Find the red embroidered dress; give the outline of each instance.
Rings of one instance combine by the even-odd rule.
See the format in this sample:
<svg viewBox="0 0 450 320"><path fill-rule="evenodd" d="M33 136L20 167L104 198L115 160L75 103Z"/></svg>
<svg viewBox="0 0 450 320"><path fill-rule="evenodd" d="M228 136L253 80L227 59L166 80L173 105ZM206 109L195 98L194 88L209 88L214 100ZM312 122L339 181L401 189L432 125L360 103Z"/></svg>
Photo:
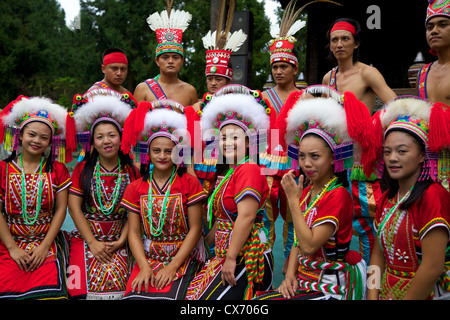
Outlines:
<svg viewBox="0 0 450 320"><path fill-rule="evenodd" d="M186 298L188 300L208 299L213 295L220 294L216 291L225 290L226 287L222 285L215 287L215 281L220 281L220 276L221 272L231 240L233 226L238 214L237 205L245 196L249 195L255 198L259 203L260 209L257 214L254 226L250 235L239 256L247 258L247 254L255 254L254 259L248 267L254 270L247 270L247 275L252 274L251 281L255 280L258 275L264 274L264 258L263 254L268 248L259 237L263 235L263 211L269 190L265 176L261 174L260 168L256 163L248 162L238 166L235 170L220 187L213 202L213 212L217 222L217 229L215 237L215 255L205 266L190 284ZM241 291L239 299L241 300L245 293ZM255 240L254 244L249 240Z"/></svg>
<svg viewBox="0 0 450 320"><path fill-rule="evenodd" d="M388 191L383 194L377 212L375 224L386 262L386 266L381 283L381 287L379 295L379 299L401 299L409 288L412 280L420 264L422 254L421 249L421 241L432 228L443 227L450 231L450 195L439 183L433 183L426 191L420 200L407 210L397 209L393 214L389 214L390 209L397 203L397 199L388 199ZM450 267L450 257L447 252L445 266L443 273L433 293L435 297L445 293L446 289L442 289L444 283L449 283L447 272ZM382 222L387 217L382 230L378 230Z"/></svg>
<svg viewBox="0 0 450 320"><path fill-rule="evenodd" d="M88 246L78 231L73 230L70 248L70 265L79 267L81 282L79 286L73 285L68 289L71 297L86 297L90 299L117 299L122 297L125 291L129 270L129 255L126 246L119 249L114 252L111 263L105 264L97 260L90 251ZM123 230L127 215L126 210L120 206L120 201L127 185L135 179L135 175L139 176L138 169L135 173L127 164L125 173L120 173L122 181L114 204L114 190L118 179L119 171L118 166L110 172L100 165L101 177L99 184L101 190L97 189L96 178L92 179L89 201L83 203L82 209L93 234L98 241L114 241L118 240ZM72 175L72 185L69 190L72 195L83 197L83 192L80 179L82 171L86 162L81 162L76 166ZM102 210L98 200L99 194L103 208L110 208L111 204L116 206L106 215Z"/></svg>
<svg viewBox="0 0 450 320"><path fill-rule="evenodd" d="M152 212L153 226L163 224L161 235L152 235L148 214L149 199L148 194L150 184L142 178L129 185L126 190L122 202L122 207L133 213L140 215L145 236L143 243L148 262L155 274L171 261L180 248L189 230L187 217L188 207L204 200L206 195L198 179L185 172L181 177L176 173L171 185L167 203L167 214L164 221L159 222L165 195L168 188L170 179L160 189L154 180L150 181L153 195ZM186 288L193 275L192 263L205 260L205 250L200 250L201 246L197 246L193 252L177 271L173 283L159 291L152 287L149 288L149 293L141 292L140 299L144 296L149 299L157 297L162 298L180 299L184 298ZM131 283L138 274L140 269L136 263L128 281L126 297L130 297L134 295L131 291ZM177 288L177 291L172 287L174 283Z"/></svg>
<svg viewBox="0 0 450 320"><path fill-rule="evenodd" d="M43 179L40 211L36 221L30 225L26 224L22 216L22 168L14 161L7 163L3 160L0 164L0 200L3 205L3 213L11 234L19 247L27 252L40 245L49 230L52 221L56 197L57 193L67 188L71 184L69 172L64 165L58 162L53 162L53 168L51 172L44 172L39 176L39 168L32 174L25 174L26 198L28 215L33 216L36 212L39 180ZM38 299L56 299L67 298L67 292L65 274L64 250L63 245L58 236L50 247L47 257L39 268L31 272L21 271L14 260L10 256L4 244L0 240L0 298L13 299L23 299L27 298ZM45 167L45 163L41 164Z"/></svg>

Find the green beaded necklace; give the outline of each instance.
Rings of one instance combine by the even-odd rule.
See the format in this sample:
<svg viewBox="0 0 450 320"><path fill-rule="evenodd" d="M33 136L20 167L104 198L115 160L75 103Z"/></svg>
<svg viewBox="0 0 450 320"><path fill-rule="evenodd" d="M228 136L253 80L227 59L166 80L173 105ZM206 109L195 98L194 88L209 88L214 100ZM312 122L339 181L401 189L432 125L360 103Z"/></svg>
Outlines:
<svg viewBox="0 0 450 320"><path fill-rule="evenodd" d="M111 173L101 173L100 167L99 160L97 160L96 167L94 174L94 179L96 184L97 190L96 195L98 204L102 213L106 215L110 215L114 211L116 204L119 199L119 194L122 183L123 178L121 172L121 167L120 158L118 158L118 163L119 169L118 176L112 195L112 203L107 207L103 205L101 197L101 190L104 189L103 184L101 181L101 176L114 176L117 174ZM106 200L106 191L105 193L105 202Z"/></svg>
<svg viewBox="0 0 450 320"><path fill-rule="evenodd" d="M150 231L151 235L155 237L161 235L164 224L167 214L168 209L167 204L170 193L172 183L176 172L176 168L174 166L173 169L166 192L164 198L158 223L156 229L153 225L153 197L152 186L151 186L153 178L153 169L150 170L149 186L148 193L147 214L147 218L149 222L150 226Z"/></svg>
<svg viewBox="0 0 450 320"><path fill-rule="evenodd" d="M225 176L221 181L212 194L208 200L207 209L207 219L209 223L209 229L211 229L212 215L213 204L212 204L219 190L231 174L233 174L235 170L239 165L249 161L249 160L248 156L247 156L237 164L233 167L229 169Z"/></svg>
<svg viewBox="0 0 450 320"><path fill-rule="evenodd" d="M41 159L39 169L39 177L38 190L36 208L36 212L33 217L29 216L27 212L26 195L26 185L25 170L23 165L22 154L19 156L20 164L22 169L21 182L22 209L22 217L26 225L33 225L37 220L41 208L42 200L42 194L43 190L42 186L44 178L42 176L43 160L42 156Z"/></svg>

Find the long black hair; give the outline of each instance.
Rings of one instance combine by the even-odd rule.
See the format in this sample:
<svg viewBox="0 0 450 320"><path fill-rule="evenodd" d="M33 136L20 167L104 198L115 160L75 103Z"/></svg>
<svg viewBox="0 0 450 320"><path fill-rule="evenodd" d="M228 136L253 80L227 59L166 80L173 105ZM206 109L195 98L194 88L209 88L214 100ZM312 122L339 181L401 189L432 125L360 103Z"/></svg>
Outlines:
<svg viewBox="0 0 450 320"><path fill-rule="evenodd" d="M83 199L87 204L90 198L91 187L91 183L93 176L94 171L99 155L98 151L94 147L92 152L88 151L85 156L84 160L85 164L80 176L80 182L83 193ZM121 166L120 170L125 171L126 166L129 165L132 169L133 173L136 179L137 169L134 167L133 162L129 155L124 154L119 148L118 155L120 160ZM99 121L95 126L92 132L94 132L97 125L104 123L113 124L119 133L120 137L122 137L122 133L120 129L113 123L109 121ZM92 146L93 137L91 137L91 144Z"/></svg>
<svg viewBox="0 0 450 320"><path fill-rule="evenodd" d="M342 18L335 20L331 25L327 32L326 36L327 42L326 49L329 51L328 60L332 61L336 66L337 64L337 60L333 54L330 49L330 33L333 26L338 22L345 22L349 23L355 27L355 31L354 40L355 44L359 44L361 43L361 39L360 35L361 29L359 22L353 19L347 18ZM360 46L358 46L355 50L354 48L353 57L353 64L354 64L359 61L359 52Z"/></svg>
<svg viewBox="0 0 450 320"><path fill-rule="evenodd" d="M423 180L418 179L415 183L410 195L401 205L400 203L399 209L405 210L409 208L422 198L423 195L430 185L431 185L435 182L431 178L427 178ZM396 131L404 132L414 138L414 140L420 147L421 151L425 154L425 145L419 137L410 131L400 128L396 128L389 131L386 136L387 137L391 132ZM390 186L388 190L388 197L391 198L395 197L399 189L399 185L397 180L390 178L388 174L386 174L388 182ZM384 172L387 172L385 164Z"/></svg>

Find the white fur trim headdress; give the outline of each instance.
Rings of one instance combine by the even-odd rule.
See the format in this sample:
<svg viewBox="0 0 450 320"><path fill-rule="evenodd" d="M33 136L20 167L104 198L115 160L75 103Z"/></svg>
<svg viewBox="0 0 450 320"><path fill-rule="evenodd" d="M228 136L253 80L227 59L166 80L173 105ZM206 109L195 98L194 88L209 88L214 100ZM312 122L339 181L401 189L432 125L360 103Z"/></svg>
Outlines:
<svg viewBox="0 0 450 320"><path fill-rule="evenodd" d="M89 91L82 96L78 94L74 96L74 102L70 113L72 122L69 126L72 127L71 133L67 133L67 140L73 139L74 143L81 144L84 151L90 150L91 139L95 125L101 121L107 121L112 123L120 130L122 130L124 123L131 111L137 104L133 96L129 93L121 94L112 90L98 89ZM74 145L73 150L77 149Z"/></svg>
<svg viewBox="0 0 450 320"><path fill-rule="evenodd" d="M19 138L20 132L26 124L37 121L48 125L51 131L52 137L52 159L63 163L72 158L69 154L66 158L65 138L67 109L57 104L48 98L40 97L33 97L29 98L24 96L19 96L16 100L12 101L0 114L1 124L0 139L7 151L11 152L18 149L19 143Z"/></svg>
<svg viewBox="0 0 450 320"><path fill-rule="evenodd" d="M150 102L144 101L140 102L138 108L132 112L125 123L122 141L122 150L126 153L131 152L135 161L144 164L148 162L148 154L151 141L158 137L165 137L170 139L178 146L182 147L181 161L177 164L185 163L190 154L190 147L192 143L194 122L199 119L192 106L185 107L176 101L167 99Z"/></svg>
<svg viewBox="0 0 450 320"><path fill-rule="evenodd" d="M374 155L379 157L378 169L380 177L383 171L382 146L383 141L390 131L397 130L407 132L418 138L425 145L425 159L421 175L419 179L422 180L430 178L434 181L442 181L450 179L450 154L449 150L450 146L450 129L447 119L450 114L445 111L442 103L438 103L432 104L428 101L414 96L400 96L385 106L384 109L376 113L373 117L374 130L377 138L376 143L378 152Z"/></svg>
<svg viewBox="0 0 450 320"><path fill-rule="evenodd" d="M310 133L320 136L329 146L334 154L334 171L338 172L353 168L353 143L357 142L362 148L362 164L366 174L370 176L372 166L367 164L373 152L373 137L370 114L366 106L355 97L353 93L345 92L343 96L329 86L311 86L302 91L291 94L279 115L277 124L280 129L280 135L286 145L288 152L287 170L291 169L298 170L298 151L300 143L304 136ZM330 98L308 98L304 96L305 93L314 94L328 94Z"/></svg>

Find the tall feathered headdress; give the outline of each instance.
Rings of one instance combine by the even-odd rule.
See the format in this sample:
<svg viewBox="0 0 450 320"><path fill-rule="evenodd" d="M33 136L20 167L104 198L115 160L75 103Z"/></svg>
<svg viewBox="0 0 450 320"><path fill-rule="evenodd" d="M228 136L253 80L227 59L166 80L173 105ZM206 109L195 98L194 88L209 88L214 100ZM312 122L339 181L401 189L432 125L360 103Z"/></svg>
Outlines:
<svg viewBox="0 0 450 320"><path fill-rule="evenodd" d="M229 65L231 54L240 48L247 38L247 36L241 29L230 34L230 31L232 24L235 6L235 0L231 0L229 6L227 18L225 22L225 27L223 30L223 21L225 13L225 8L226 0L221 0L221 4L220 8L219 17L217 24L217 30L213 32L210 31L202 38L205 49L207 49L206 54L206 76L213 75L222 76L232 80L233 72Z"/></svg>
<svg viewBox="0 0 450 320"><path fill-rule="evenodd" d="M287 6L283 14L280 25L271 30L271 36L274 38L269 42L270 52L270 60L271 64L275 62L287 62L297 66L298 64L298 59L293 52L295 44L297 40L295 34L306 25L306 22L301 20L296 20L305 7L316 2L326 2L341 5L338 3L327 0L317 0L307 3L297 10L295 10L296 0L291 0Z"/></svg>
<svg viewBox="0 0 450 320"><path fill-rule="evenodd" d="M159 13L153 13L146 19L149 26L156 34L158 44L156 48L156 57L165 52L174 52L184 56L184 52L182 44L182 35L189 25L192 18L191 14L182 10L172 10L173 1L167 0L167 6L166 10Z"/></svg>

